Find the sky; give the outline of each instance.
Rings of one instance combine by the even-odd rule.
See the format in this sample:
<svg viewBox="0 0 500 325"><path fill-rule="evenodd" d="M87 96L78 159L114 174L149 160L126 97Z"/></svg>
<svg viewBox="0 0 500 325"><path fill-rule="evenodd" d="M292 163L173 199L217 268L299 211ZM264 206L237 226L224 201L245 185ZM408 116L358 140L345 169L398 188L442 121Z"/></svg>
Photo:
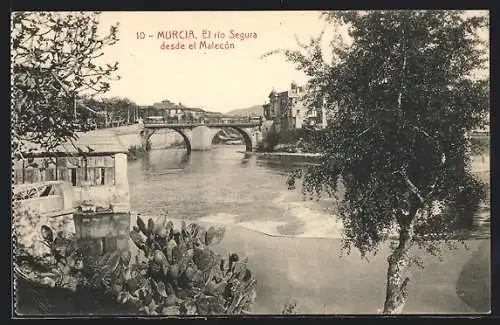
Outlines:
<svg viewBox="0 0 500 325"><path fill-rule="evenodd" d="M261 58L264 53L278 49L298 49L296 37L302 42L307 42L325 30L323 47L328 60L328 43L336 32L346 36L346 30L335 30L320 17L320 12L312 11L293 12L295 11L213 12L203 12L102 12L100 19L101 32L108 30L110 25L119 23L119 42L111 47L106 48L102 60L111 63L118 60L120 80L112 82L110 91L105 97L126 97L141 105L150 105L165 99L191 107L201 107L210 111L223 112L265 103L271 90L283 91L288 89L292 80L302 85L308 79L280 54ZM211 31L211 37L206 39L207 43L211 41L218 43L232 42L235 48L220 50L199 49L199 45L203 38L203 30ZM157 34L161 32L182 31L186 34L192 33L198 39L158 39ZM178 41L186 47L182 50L166 50L160 48L163 42L175 45ZM236 33L246 33L257 38L237 39L229 39L231 32ZM225 39L215 39L216 32L225 33ZM189 44L197 43L197 49L189 49ZM144 39L139 39L141 31L144 35Z"/></svg>
<svg viewBox="0 0 500 325"><path fill-rule="evenodd" d="M101 28L108 29L111 24L119 23L119 42L106 50L102 59L108 62L118 61L121 80L111 83L111 90L105 97L127 97L140 105L150 105L165 99L191 107L202 107L206 110L224 112L235 109L264 104L273 87L277 91L289 89L290 82L305 83L307 79L303 73L296 70L293 64L287 62L283 56L275 55L261 59L264 53L278 49L297 49L295 35L303 42L320 33L327 24L319 18L320 12L275 12L102 12L100 19ZM234 49L218 50L214 49L178 50L161 50L163 39L157 39L158 31L192 31L198 39L179 40L187 46L193 41L200 43L203 30L209 30L214 41L220 42L213 37L217 31L225 33L225 40L234 44ZM229 38L232 29L237 33L256 33L256 37L243 40ZM145 33L145 39L136 39L139 32ZM164 42L176 44L178 40L169 39Z"/></svg>

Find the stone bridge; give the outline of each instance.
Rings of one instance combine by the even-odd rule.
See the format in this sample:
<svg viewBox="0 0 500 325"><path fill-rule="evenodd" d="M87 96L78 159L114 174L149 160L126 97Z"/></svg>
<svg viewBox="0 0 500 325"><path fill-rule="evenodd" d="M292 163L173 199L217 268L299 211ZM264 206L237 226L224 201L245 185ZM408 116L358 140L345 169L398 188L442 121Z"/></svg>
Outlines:
<svg viewBox="0 0 500 325"><path fill-rule="evenodd" d="M151 136L158 130L165 129L170 129L175 131L181 135L184 141L188 153L194 150L196 151L209 150L213 139L218 132L224 128L231 128L238 132L242 137L246 147L246 151L253 151L261 140L261 130L260 132L261 121L257 121L243 118L239 119L231 119L213 120L203 123L191 123L187 122L179 123L169 123L161 118L147 118L144 122L140 133L142 141L142 144L145 148Z"/></svg>

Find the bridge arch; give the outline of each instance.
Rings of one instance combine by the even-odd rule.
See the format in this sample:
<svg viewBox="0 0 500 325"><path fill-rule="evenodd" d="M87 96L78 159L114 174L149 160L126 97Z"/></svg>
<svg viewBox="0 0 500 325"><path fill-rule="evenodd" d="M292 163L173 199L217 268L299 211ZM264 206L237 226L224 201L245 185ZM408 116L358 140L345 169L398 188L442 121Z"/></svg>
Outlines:
<svg viewBox="0 0 500 325"><path fill-rule="evenodd" d="M253 148L252 134L246 125L183 125L164 125L145 128L140 132L140 137L141 135L143 145L147 147L148 142L152 135L155 133L156 129L169 129L174 131L181 135L185 144L188 154L190 154L193 149L194 144L194 150L204 150L208 149L215 136L218 132L218 130L230 128L232 129L241 135L244 141L247 152L251 152ZM201 127L207 129L212 129L209 132L198 129Z"/></svg>
<svg viewBox="0 0 500 325"><path fill-rule="evenodd" d="M187 152L188 156L191 153L192 149L191 145L191 141L189 137L182 129L173 127L168 127L165 129L169 129L174 131L181 135L183 139ZM143 145L146 149L149 141L152 136L156 133L156 129L144 129L140 131L140 135L142 139Z"/></svg>
<svg viewBox="0 0 500 325"><path fill-rule="evenodd" d="M243 129L239 127L235 126L232 126L228 128L230 128L234 129L236 131L241 134L244 140L247 152L251 152L253 149L252 140L249 134Z"/></svg>
<svg viewBox="0 0 500 325"><path fill-rule="evenodd" d="M182 137L184 141L188 156L192 151L191 142L188 136L181 130L177 128L169 128L175 131L182 136Z"/></svg>

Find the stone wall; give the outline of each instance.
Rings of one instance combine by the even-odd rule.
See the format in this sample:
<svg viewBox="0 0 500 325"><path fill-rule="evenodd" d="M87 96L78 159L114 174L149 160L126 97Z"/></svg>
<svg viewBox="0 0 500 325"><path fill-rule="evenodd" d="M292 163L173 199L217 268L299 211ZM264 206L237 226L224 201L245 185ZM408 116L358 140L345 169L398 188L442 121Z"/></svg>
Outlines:
<svg viewBox="0 0 500 325"><path fill-rule="evenodd" d="M42 243L43 239L41 235L41 226L46 225L56 232L62 231L64 235L69 236L75 233L75 227L72 214L53 217L46 214L44 215L37 210L27 206L24 206L18 202L13 204L13 222L14 248L15 255L26 253L32 256L38 257L42 257L49 252L48 247Z"/></svg>
<svg viewBox="0 0 500 325"><path fill-rule="evenodd" d="M90 248L90 253L99 255L117 250L128 250L128 243L130 223L130 214L126 213L78 213L74 215L74 220L76 233L76 237L80 245Z"/></svg>

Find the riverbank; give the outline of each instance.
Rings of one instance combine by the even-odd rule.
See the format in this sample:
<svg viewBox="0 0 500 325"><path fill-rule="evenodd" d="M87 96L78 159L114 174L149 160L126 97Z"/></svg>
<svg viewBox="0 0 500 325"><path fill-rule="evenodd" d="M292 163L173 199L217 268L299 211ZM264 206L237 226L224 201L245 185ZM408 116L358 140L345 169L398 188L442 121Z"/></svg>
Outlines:
<svg viewBox="0 0 500 325"><path fill-rule="evenodd" d="M315 163L319 163L319 159L322 157L322 153L307 153L273 152L256 152L236 151L239 153L243 153L249 156L255 156L261 158L272 160L285 161L291 161ZM489 153L484 155L473 155L471 158L471 164L472 172L477 173L482 173L490 171L490 157Z"/></svg>
<svg viewBox="0 0 500 325"><path fill-rule="evenodd" d="M256 152L236 151L239 153L244 153L249 156L254 156L260 158L282 162L286 162L288 163L292 162L312 164L318 164L320 159L322 155L319 153L300 153L278 152Z"/></svg>

